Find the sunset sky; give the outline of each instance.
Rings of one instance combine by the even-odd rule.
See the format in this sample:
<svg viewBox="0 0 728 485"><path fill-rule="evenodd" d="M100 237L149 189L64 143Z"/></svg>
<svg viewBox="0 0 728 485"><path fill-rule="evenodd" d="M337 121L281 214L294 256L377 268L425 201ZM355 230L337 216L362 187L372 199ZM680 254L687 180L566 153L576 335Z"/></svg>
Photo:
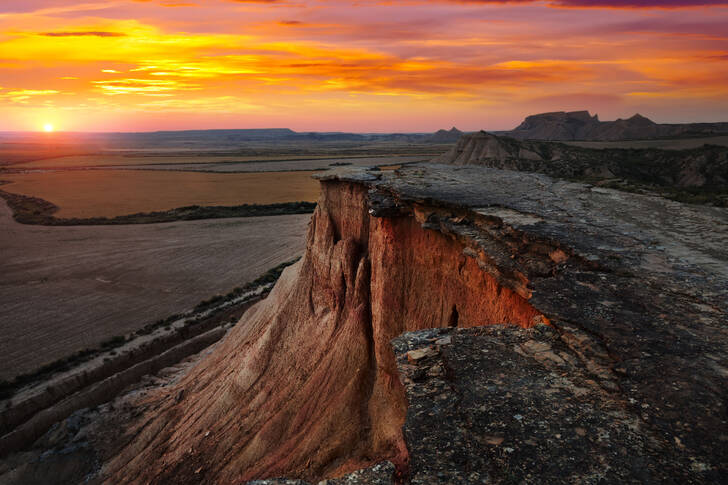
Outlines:
<svg viewBox="0 0 728 485"><path fill-rule="evenodd" d="M604 120L640 113L659 122L728 121L728 1L584 0L421 1L233 0L1 0L0 5L0 130L42 130L46 123L67 131L136 131L219 128L286 127L301 131L430 131L455 125L462 130L513 128L525 115L543 111L588 109Z"/></svg>

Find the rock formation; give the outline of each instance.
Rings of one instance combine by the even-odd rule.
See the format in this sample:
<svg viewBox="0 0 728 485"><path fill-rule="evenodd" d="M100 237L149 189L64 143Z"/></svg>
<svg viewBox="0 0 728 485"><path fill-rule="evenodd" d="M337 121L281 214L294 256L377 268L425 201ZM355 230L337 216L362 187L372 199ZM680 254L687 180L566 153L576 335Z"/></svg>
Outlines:
<svg viewBox="0 0 728 485"><path fill-rule="evenodd" d="M453 148L433 161L437 163L460 165L481 165L495 168L542 173L557 177L576 179L600 179L621 178L640 185L676 188L707 188L724 190L728 183L728 147L710 146L686 150L634 149L592 149L558 143L521 140L481 132L462 136Z"/></svg>
<svg viewBox="0 0 728 485"><path fill-rule="evenodd" d="M600 121L597 115L591 116L588 111L578 111L574 112L552 112L528 116L520 125L511 131L498 133L520 139L565 141L584 140L606 141L647 139L673 137L706 136L728 134L728 123L657 124L640 114L636 114L630 118L604 122Z"/></svg>
<svg viewBox="0 0 728 485"><path fill-rule="evenodd" d="M389 341L404 331L452 325L467 327L491 324L515 324L527 328L545 320L528 302L527 277L514 270L489 273L480 268L478 259L463 255L464 243L431 231L423 231L415 217L375 218L368 213L366 186L332 181L323 183L321 198L311 223L305 255L300 263L285 272L265 303L253 308L213 354L184 379L177 394L167 396L136 432L140 434L109 466L109 479L116 483L146 482L168 483L201 467L197 478L225 484L260 477L286 475L319 478L355 470L383 459L392 460L403 475L407 469L407 454L401 432L406 410L406 402ZM148 467L148 463L163 463L162 468Z"/></svg>
<svg viewBox="0 0 728 485"><path fill-rule="evenodd" d="M424 141L431 143L453 143L457 142L459 138L463 135L463 132L454 127L449 130L441 129L433 134L426 137Z"/></svg>
<svg viewBox="0 0 728 485"><path fill-rule="evenodd" d="M292 483L274 477L314 480L345 475L332 483L463 483L564 482L721 483L728 472L728 424L725 417L728 350L728 214L724 209L683 205L670 201L555 180L546 176L472 166L420 165L389 172L345 170L320 174L322 194L309 229L306 253L300 262L286 270L269 297L249 310L228 336L177 383L137 398L140 416L113 436L117 445L104 444L97 434L73 428L72 440L90 440L87 448L100 450L87 471L95 481L110 483L238 483L261 478L256 484ZM64 460L81 447L78 441L64 452L39 454Z"/></svg>

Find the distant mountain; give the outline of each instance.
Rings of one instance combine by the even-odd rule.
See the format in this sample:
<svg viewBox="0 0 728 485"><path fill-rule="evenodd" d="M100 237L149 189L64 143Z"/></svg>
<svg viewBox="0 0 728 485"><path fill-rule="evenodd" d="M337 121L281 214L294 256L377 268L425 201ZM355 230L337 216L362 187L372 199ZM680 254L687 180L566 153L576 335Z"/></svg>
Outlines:
<svg viewBox="0 0 728 485"><path fill-rule="evenodd" d="M198 146L217 146L221 148L225 146L250 142L368 142L439 143L455 143L463 133L455 128L449 130L440 130L435 133L370 133L322 132L297 132L287 128L272 128L266 129L204 130L169 131L134 133L120 133L91 135L102 139L109 145L140 146L154 145L159 146L177 146L181 145Z"/></svg>
<svg viewBox="0 0 728 485"><path fill-rule="evenodd" d="M480 132L463 136L451 150L431 161L438 163L461 165L481 165L494 168L541 173L560 178L590 180L622 179L643 186L687 189L694 188L714 189L724 193L728 187L728 148L706 145L700 148L684 150L634 149L592 149L552 142L519 140Z"/></svg>
<svg viewBox="0 0 728 485"><path fill-rule="evenodd" d="M425 141L431 143L454 143L458 141L463 134L463 132L459 130L455 127L454 127L449 130L441 129L435 133L431 135L425 137Z"/></svg>
<svg viewBox="0 0 728 485"><path fill-rule="evenodd" d="M716 123L658 124L639 114L633 116L627 119L618 119L614 121L600 121L597 115L591 116L588 111L562 112L546 113L528 116L518 127L511 131L497 132L497 134L520 139L566 141L584 140L599 141L611 141L700 136L708 136L728 134L728 122Z"/></svg>

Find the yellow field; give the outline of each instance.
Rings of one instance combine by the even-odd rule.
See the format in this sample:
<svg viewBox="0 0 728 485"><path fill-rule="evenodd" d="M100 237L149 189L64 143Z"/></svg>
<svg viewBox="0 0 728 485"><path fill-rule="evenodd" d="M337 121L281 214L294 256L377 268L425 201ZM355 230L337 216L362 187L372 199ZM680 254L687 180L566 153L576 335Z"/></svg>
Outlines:
<svg viewBox="0 0 728 485"><path fill-rule="evenodd" d="M265 204L299 201L317 201L319 188L318 182L311 178L311 172L219 173L181 172L163 171L88 170L84 171L67 171L21 174L3 174L0 178L13 182L1 187L8 192L39 197L55 204L61 209L54 215L63 218L111 217L141 212L161 211L191 205L211 206L216 205Z"/></svg>

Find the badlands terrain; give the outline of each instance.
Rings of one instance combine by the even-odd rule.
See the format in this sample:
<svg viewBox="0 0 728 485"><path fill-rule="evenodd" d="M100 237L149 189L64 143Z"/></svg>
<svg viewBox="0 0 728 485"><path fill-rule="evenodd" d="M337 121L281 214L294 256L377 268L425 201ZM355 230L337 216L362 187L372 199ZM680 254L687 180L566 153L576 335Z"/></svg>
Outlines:
<svg viewBox="0 0 728 485"><path fill-rule="evenodd" d="M393 155L377 164L355 162L362 147L357 145L335 161L315 174L316 208L313 214L101 227L8 226L38 229L27 240L39 239L45 231L105 230L119 242L99 249L100 259L118 253L120 269L127 260L124 235L149 233L151 245L171 234L169 250L183 258L188 228L201 232L185 259L142 263L151 246L139 246L140 268L129 273L145 281L161 267L189 264L203 245L249 237L257 223L271 229L259 254L267 254L284 225L290 237L270 263L283 262L296 247L303 258L277 274L229 295L246 303L238 323L206 323L207 313L151 330L149 340L137 345L131 339L90 371L58 375L48 390L20 388L1 405L0 483L247 483L265 484L342 483L721 483L728 470L728 425L725 414L728 349L728 213L725 207L725 147L701 145L686 151L595 149L536 140L540 137L601 144L619 127L616 143L633 143L623 125L650 125L647 144L663 136L719 136L723 125L657 129L638 118L604 127L597 119L579 112L559 114L540 132L533 127L554 113L531 118L515 131L531 131L527 141L484 133L464 134L454 146L437 146L436 141L459 134L453 130L431 135L390 135L372 139L344 134L249 133L261 149L272 137L293 138L308 152L319 135L328 143L368 143L373 153L387 145ZM241 256L194 264L239 275L249 261ZM184 335L199 326L196 344L182 351ZM575 120L588 127L566 137L561 129ZM196 307L200 311L228 301L222 297ZM23 175L22 163L9 166L8 175ZM217 133L214 142L235 139L235 133ZM177 135L159 134L159 150ZM157 354L151 351L167 340L175 342ZM219 167L236 161L204 159ZM427 164L415 159L435 150ZM293 233L307 234L293 244Z"/></svg>
<svg viewBox="0 0 728 485"><path fill-rule="evenodd" d="M97 348L99 344L195 306L198 302L239 287L278 265L301 255L306 225L319 191L311 174L340 164L370 166L426 160L447 146L424 140L426 135L412 135L402 143L395 137L331 134L297 134L289 130L225 130L209 132L176 132L149 134L0 134L0 197L5 199L0 208L1 242L0 323L3 332L0 381L7 381L77 352ZM114 228L90 227L112 224ZM72 226L57 229L46 225Z"/></svg>

